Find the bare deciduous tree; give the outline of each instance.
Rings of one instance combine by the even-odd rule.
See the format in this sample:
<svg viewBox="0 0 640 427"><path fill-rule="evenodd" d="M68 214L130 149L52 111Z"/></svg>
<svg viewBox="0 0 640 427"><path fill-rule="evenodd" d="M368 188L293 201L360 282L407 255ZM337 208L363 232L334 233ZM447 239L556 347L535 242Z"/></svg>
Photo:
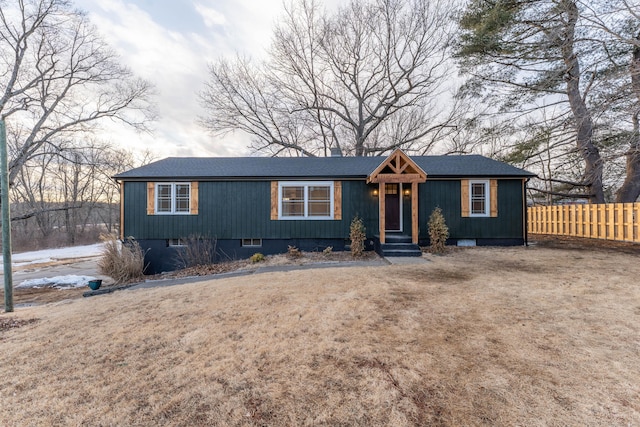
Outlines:
<svg viewBox="0 0 640 427"><path fill-rule="evenodd" d="M216 134L240 130L252 135L255 150L266 150L274 155L327 155L332 147L347 155L377 155L398 147L419 150L441 137L450 117L447 106L439 98L446 89L448 72L451 68L447 51L452 34L451 5L443 0L353 0L333 14L323 12L314 0L306 0L288 8L281 22L276 28L268 60L256 66L246 58L238 58L234 61L221 60L211 65L209 80L200 97L209 115L202 122Z"/></svg>
<svg viewBox="0 0 640 427"><path fill-rule="evenodd" d="M14 2L0 1L0 114L7 122L10 146L9 176L12 182L27 161L39 155L47 144L61 153L64 149L64 142L91 133L104 119L121 122L142 129L153 116L149 102L152 87L145 81L137 78L127 69L119 65L117 56L99 36L84 13L73 8L71 2L64 0L21 0Z"/></svg>
<svg viewBox="0 0 640 427"><path fill-rule="evenodd" d="M107 144L91 141L79 145L67 146L63 154L54 151L41 153L41 155L28 161L21 169L12 188L12 200L15 235L18 243L44 239L45 244L75 244L80 237L85 240L93 238L104 232L111 234L118 224L119 212L119 185L111 177L120 172L140 165L129 150L113 148ZM147 163L150 158L143 158L141 163Z"/></svg>

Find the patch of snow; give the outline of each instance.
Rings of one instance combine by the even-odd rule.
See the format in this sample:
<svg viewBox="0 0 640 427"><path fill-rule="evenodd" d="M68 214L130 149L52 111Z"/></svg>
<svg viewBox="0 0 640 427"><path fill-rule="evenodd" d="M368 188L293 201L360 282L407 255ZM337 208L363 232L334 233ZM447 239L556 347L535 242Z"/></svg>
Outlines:
<svg viewBox="0 0 640 427"><path fill-rule="evenodd" d="M15 287L18 288L31 288L52 287L63 290L68 289L72 289L87 286L89 281L97 279L95 277L89 276L67 275L65 276L48 277L37 279L32 279L23 281Z"/></svg>
<svg viewBox="0 0 640 427"><path fill-rule="evenodd" d="M52 258L48 258L36 259L24 262L13 262L13 257L12 259L12 264L14 268L16 267L20 267L28 265L37 264L48 263L53 261L53 259ZM3 272L2 263L0 260L0 272Z"/></svg>
<svg viewBox="0 0 640 427"><path fill-rule="evenodd" d="M98 244L71 247L47 249L36 251L25 252L12 254L12 264L14 267L32 264L48 263L57 260L80 258L92 257L101 255L104 247L104 243L96 243ZM0 271L3 271L2 261L0 258Z"/></svg>

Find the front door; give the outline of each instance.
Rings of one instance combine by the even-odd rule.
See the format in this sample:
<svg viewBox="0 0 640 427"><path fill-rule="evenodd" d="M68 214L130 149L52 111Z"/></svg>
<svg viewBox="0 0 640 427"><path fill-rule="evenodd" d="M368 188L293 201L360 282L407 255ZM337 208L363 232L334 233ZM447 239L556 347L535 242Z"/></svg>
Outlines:
<svg viewBox="0 0 640 427"><path fill-rule="evenodd" d="M401 217L400 206L401 198L400 191L401 193L400 184L396 183L385 183L385 231L401 231Z"/></svg>

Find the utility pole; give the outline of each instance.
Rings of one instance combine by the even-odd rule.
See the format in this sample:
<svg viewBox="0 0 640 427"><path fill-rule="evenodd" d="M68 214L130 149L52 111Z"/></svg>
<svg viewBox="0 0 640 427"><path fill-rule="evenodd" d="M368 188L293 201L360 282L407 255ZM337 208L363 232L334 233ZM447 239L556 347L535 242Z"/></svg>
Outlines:
<svg viewBox="0 0 640 427"><path fill-rule="evenodd" d="M10 213L9 190L8 162L6 136L6 129L4 119L0 117L0 178L1 182L0 189L1 192L0 197L2 224L2 241L3 261L4 283L4 298L5 312L14 312L13 301L12 262L11 257L11 228Z"/></svg>

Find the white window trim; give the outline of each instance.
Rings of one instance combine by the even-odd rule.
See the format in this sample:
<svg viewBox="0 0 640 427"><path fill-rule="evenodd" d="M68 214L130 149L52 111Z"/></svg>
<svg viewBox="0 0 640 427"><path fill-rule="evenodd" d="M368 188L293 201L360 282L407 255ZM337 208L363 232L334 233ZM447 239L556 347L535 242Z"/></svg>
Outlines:
<svg viewBox="0 0 640 427"><path fill-rule="evenodd" d="M176 212L176 185L188 185L189 202L189 206L191 206L191 182L155 182L155 190L154 211L156 215L191 215L191 211L190 207L187 211L181 212ZM171 185L171 211L160 211L158 207L158 200L160 193L158 187L161 185Z"/></svg>
<svg viewBox="0 0 640 427"><path fill-rule="evenodd" d="M490 191L490 180L469 180L469 217L490 217L491 213L491 207L490 200L491 196ZM472 189L474 184L483 184L485 188L485 213L473 213L473 193Z"/></svg>
<svg viewBox="0 0 640 427"><path fill-rule="evenodd" d="M241 239L241 246L244 247L254 247L252 248L258 247L262 247L262 239L260 238L243 238L245 239ZM245 240L251 241L251 244L245 244Z"/></svg>
<svg viewBox="0 0 640 427"><path fill-rule="evenodd" d="M278 220L334 220L334 181L282 181L278 183ZM322 186L331 188L329 197L330 205L330 216L308 216L308 189L313 186ZM283 187L288 187L291 186L295 186L304 187L304 216L285 216L282 214L283 210L282 201L282 191Z"/></svg>
<svg viewBox="0 0 640 427"><path fill-rule="evenodd" d="M168 239L167 244L168 247L182 247L186 246L186 242L181 238L176 238L172 239Z"/></svg>

